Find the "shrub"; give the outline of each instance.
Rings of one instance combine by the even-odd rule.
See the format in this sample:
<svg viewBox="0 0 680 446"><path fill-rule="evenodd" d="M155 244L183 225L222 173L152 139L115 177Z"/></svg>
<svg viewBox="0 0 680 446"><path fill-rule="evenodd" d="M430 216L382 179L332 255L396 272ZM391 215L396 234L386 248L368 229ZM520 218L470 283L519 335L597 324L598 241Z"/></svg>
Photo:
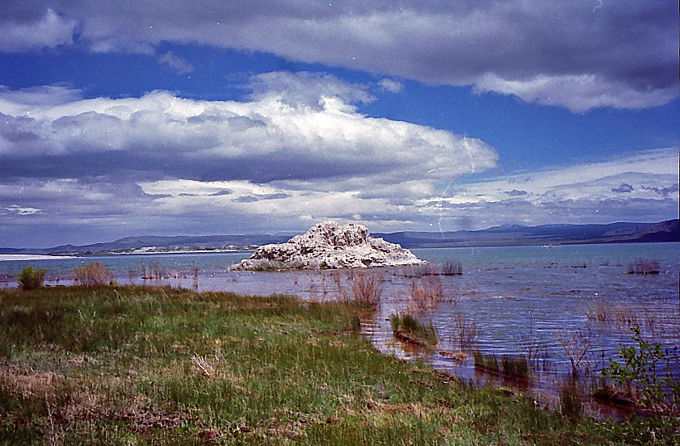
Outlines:
<svg viewBox="0 0 680 446"><path fill-rule="evenodd" d="M640 325L630 328L633 333L632 339L638 345L624 346L620 348L619 355L623 363L610 359L609 364L602 372L603 377L614 379L619 386L623 386L625 395L632 403L640 405L652 411L652 416L634 417L628 420L627 425L630 443L641 444L677 444L677 434L680 427L680 419L678 415L680 408L680 382L674 379L670 371L663 377L658 373L657 364L665 360L670 367L670 360L658 342L649 342L643 339L640 332Z"/></svg>
<svg viewBox="0 0 680 446"><path fill-rule="evenodd" d="M41 269L36 269L30 266L24 268L21 273L18 277L17 280L23 290L30 290L42 287L46 275L46 271Z"/></svg>
<svg viewBox="0 0 680 446"><path fill-rule="evenodd" d="M107 267L98 262L94 262L78 267L74 269L74 280L80 284L86 286L106 285L111 283L113 279L113 275L109 271Z"/></svg>
<svg viewBox="0 0 680 446"><path fill-rule="evenodd" d="M629 393L635 401L644 406L659 411L668 411L673 412L676 406L680 405L680 382L675 381L670 372L660 377L656 367L660 361L670 361L658 342L648 342L642 338L640 326L636 325L630 329L633 333L632 339L638 345L624 346L620 348L619 355L623 363L610 359L608 366L602 371L602 375L613 379ZM668 399L664 388L665 387L673 394Z"/></svg>
<svg viewBox="0 0 680 446"><path fill-rule="evenodd" d="M580 331L564 331L556 336L559 344L567 355L571 365L572 373L572 377L578 377L581 363L588 353L593 343L588 334L584 334Z"/></svg>

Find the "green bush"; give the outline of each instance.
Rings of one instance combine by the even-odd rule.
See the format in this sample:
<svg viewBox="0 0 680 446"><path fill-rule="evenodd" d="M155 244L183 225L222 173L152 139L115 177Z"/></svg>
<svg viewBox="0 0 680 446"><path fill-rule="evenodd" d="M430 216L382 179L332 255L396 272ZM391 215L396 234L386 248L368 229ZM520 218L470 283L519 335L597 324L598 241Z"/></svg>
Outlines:
<svg viewBox="0 0 680 446"><path fill-rule="evenodd" d="M46 274L46 270L36 269L30 266L24 268L21 273L18 277L17 280L23 290L30 290L42 287Z"/></svg>
<svg viewBox="0 0 680 446"><path fill-rule="evenodd" d="M640 326L636 325L630 329L633 333L632 339L637 343L637 349L634 345L620 347L619 354L623 362L622 364L611 358L608 366L602 371L602 375L613 379L630 393L634 400L643 406L657 410L671 409L680 402L680 384L674 380L670 372L661 377L657 370L657 364L662 361L668 362L667 356L658 342L648 342L642 338ZM668 398L664 389L668 389L672 395Z"/></svg>

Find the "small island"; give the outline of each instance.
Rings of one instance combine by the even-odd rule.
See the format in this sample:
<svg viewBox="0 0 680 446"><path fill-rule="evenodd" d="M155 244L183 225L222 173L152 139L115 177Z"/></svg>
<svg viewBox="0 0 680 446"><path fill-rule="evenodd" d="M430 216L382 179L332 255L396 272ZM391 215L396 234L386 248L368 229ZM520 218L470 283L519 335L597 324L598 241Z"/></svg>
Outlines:
<svg viewBox="0 0 680 446"><path fill-rule="evenodd" d="M233 266L231 270L246 270L311 269L363 268L418 265L427 263L417 258L413 253L397 244L388 242L380 238L372 237L365 226L351 223L344 225L329 221L315 224L305 234L294 236L285 243L264 245L257 249L249 259L245 259Z"/></svg>

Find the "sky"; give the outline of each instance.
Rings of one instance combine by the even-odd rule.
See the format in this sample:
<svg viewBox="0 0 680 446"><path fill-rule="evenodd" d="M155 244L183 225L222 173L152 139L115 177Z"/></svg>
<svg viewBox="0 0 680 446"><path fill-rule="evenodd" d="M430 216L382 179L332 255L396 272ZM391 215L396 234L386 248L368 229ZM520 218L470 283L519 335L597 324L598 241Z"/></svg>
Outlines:
<svg viewBox="0 0 680 446"><path fill-rule="evenodd" d="M680 147L680 90L678 83L678 3L666 0L543 0L322 1L299 0L201 1L4 0L0 6L0 247L35 247L91 243L138 235L300 233L322 220L363 223L371 232L472 230L507 224L531 225L661 221L678 217L678 151Z"/></svg>

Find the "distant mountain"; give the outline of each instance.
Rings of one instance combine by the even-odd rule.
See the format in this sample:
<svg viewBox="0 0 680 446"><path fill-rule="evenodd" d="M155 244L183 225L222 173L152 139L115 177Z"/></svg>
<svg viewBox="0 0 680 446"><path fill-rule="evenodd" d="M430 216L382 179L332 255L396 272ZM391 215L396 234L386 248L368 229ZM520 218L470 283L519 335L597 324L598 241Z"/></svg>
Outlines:
<svg viewBox="0 0 680 446"><path fill-rule="evenodd" d="M591 243L633 243L656 242L680 242L680 221L676 219L657 223L617 223L598 225L546 225L529 227L517 225L504 225L476 231L416 232L377 233L373 235L408 248L454 247L473 246L507 246ZM211 236L150 236L128 237L109 242L79 246L67 245L41 249L0 248L1 254L60 254L83 255L126 254L157 252L181 252L248 251L265 244L286 242L290 237L286 235L213 235Z"/></svg>
<svg viewBox="0 0 680 446"><path fill-rule="evenodd" d="M657 223L628 223L624 222L607 224L571 225L546 225L529 227L517 225L504 225L476 231L461 231L436 233L426 232L401 232L375 235L408 248L449 247L476 246L510 246L556 244L595 243L628 243L651 242L667 242L680 241L680 221L676 219Z"/></svg>
<svg viewBox="0 0 680 446"><path fill-rule="evenodd" d="M211 236L143 236L122 238L115 241L78 246L70 245L63 245L50 248L38 249L26 249L0 248L0 253L11 254L54 254L99 255L115 253L120 254L142 252L213 251L240 251L251 250L264 244L273 243L279 243L287 241L290 237L278 235L274 236L266 235L213 235Z"/></svg>

